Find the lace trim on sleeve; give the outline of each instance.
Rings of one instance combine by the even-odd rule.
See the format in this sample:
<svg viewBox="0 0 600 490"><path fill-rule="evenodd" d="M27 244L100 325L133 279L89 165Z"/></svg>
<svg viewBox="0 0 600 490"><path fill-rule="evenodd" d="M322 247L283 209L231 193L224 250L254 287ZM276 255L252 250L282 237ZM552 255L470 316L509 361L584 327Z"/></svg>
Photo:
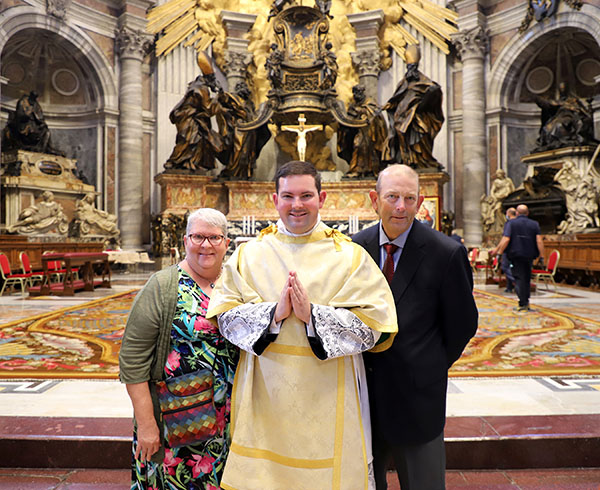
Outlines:
<svg viewBox="0 0 600 490"><path fill-rule="evenodd" d="M270 326L276 303L272 302L264 302L266 303L253 304L251 303L238 306L223 313L218 316L218 321L221 333L228 340L242 349L251 353L256 354L253 347L256 343Z"/></svg>
<svg viewBox="0 0 600 490"><path fill-rule="evenodd" d="M314 324L317 334L324 348L328 358L332 358L357 354L370 349L375 345L376 339L372 330L355 315L347 309L313 304L312 309Z"/></svg>

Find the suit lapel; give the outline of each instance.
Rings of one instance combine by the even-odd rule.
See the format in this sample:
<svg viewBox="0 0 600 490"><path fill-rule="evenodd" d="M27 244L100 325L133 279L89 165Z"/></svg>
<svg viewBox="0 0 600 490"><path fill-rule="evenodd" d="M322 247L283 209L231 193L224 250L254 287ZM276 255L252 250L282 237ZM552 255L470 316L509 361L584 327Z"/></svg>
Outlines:
<svg viewBox="0 0 600 490"><path fill-rule="evenodd" d="M364 247L374 260L379 267L380 260L380 256L379 233L379 224L371 228L372 232L370 237L365 241L365 247Z"/></svg>
<svg viewBox="0 0 600 490"><path fill-rule="evenodd" d="M425 255L426 242L422 234L421 225L417 220L414 220L411 230L407 238L405 245L403 249L392 280L391 286L396 302L401 298Z"/></svg>

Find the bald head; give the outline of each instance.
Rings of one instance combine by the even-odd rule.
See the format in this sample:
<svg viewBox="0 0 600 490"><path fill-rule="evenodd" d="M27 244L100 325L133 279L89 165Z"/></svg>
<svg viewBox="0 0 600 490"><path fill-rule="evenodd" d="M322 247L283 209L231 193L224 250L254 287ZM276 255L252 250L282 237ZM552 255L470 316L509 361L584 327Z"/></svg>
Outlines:
<svg viewBox="0 0 600 490"><path fill-rule="evenodd" d="M386 177L393 176L405 176L415 180L417 184L417 190L419 187L419 178L418 174L415 170L408 166L403 164L395 164L387 167L381 172L379 173L378 178L376 184L376 190L379 195L381 193L382 183Z"/></svg>
<svg viewBox="0 0 600 490"><path fill-rule="evenodd" d="M517 206L516 210L518 215L528 216L529 212L528 208L525 204L521 204Z"/></svg>
<svg viewBox="0 0 600 490"><path fill-rule="evenodd" d="M517 210L513 207L511 207L507 209L506 214L507 219L511 219L516 217L517 215Z"/></svg>

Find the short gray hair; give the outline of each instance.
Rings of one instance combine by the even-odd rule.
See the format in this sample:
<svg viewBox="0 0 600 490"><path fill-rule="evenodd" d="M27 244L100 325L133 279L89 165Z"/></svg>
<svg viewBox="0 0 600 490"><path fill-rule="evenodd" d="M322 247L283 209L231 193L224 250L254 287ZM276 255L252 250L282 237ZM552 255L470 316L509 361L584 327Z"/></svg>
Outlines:
<svg viewBox="0 0 600 490"><path fill-rule="evenodd" d="M196 221L200 221L206 224L220 228L226 239L228 236L227 230L228 226L227 220L224 214L217 210L210 208L200 208L190 214L187 220L186 235L188 235L192 226Z"/></svg>

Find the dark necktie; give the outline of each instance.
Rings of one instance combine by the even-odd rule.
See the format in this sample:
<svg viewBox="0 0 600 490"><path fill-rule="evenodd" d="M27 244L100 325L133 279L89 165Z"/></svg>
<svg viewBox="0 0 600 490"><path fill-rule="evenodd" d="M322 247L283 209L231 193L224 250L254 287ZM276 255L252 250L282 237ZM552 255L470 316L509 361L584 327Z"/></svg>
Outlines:
<svg viewBox="0 0 600 490"><path fill-rule="evenodd" d="M391 283L394 273L394 263L393 254L400 248L396 245L391 243L387 243L383 245L387 254L382 271L383 271L384 275L388 281L388 283Z"/></svg>

